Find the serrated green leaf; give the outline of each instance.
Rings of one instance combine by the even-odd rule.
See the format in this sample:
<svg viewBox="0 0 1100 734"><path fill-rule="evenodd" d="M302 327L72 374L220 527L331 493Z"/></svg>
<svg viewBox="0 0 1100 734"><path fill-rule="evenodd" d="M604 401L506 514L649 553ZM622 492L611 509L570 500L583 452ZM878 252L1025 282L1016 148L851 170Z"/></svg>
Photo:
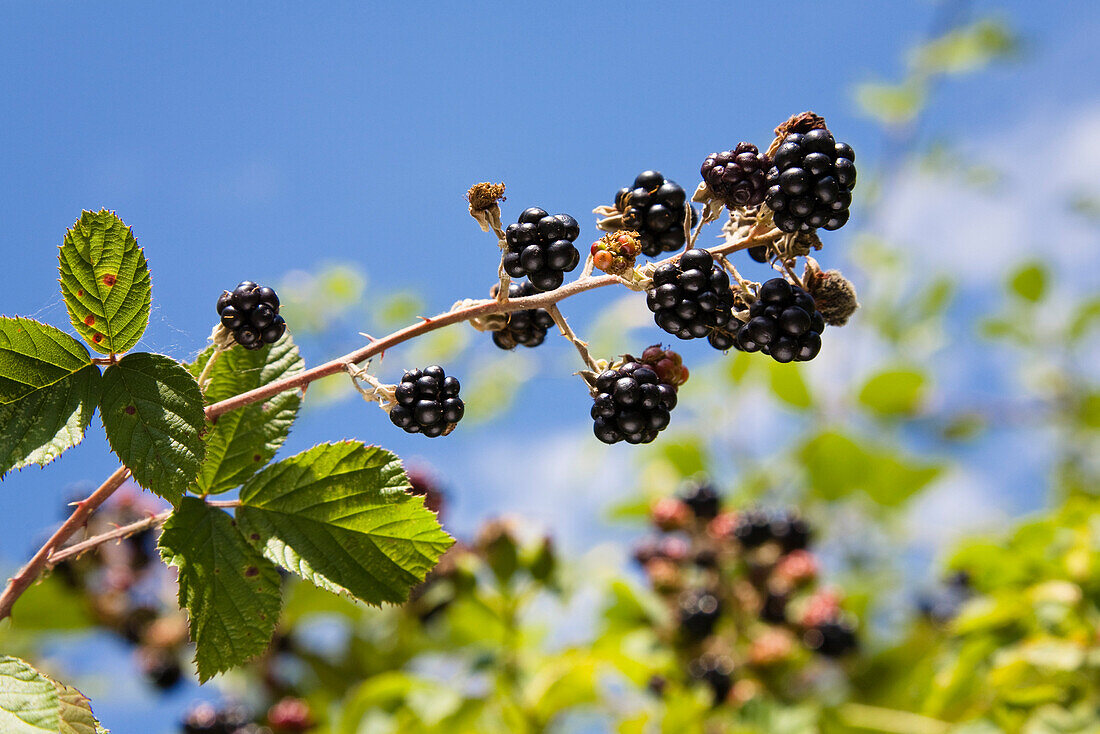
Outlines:
<svg viewBox="0 0 1100 734"><path fill-rule="evenodd" d="M104 209L97 212L83 211L80 218L66 234L59 251L59 265L61 288L71 322L79 334L96 350L105 354L120 354L134 348L148 324L151 301L150 277L145 257L131 230L115 213Z"/></svg>
<svg viewBox="0 0 1100 734"><path fill-rule="evenodd" d="M20 317L0 317L0 405L13 403L37 390L55 384L92 363L87 349L69 335L53 327L33 320Z"/></svg>
<svg viewBox="0 0 1100 734"><path fill-rule="evenodd" d="M52 682L25 662L17 658L5 656L0 658L0 730L6 734L57 734L60 728L59 695Z"/></svg>
<svg viewBox="0 0 1100 734"><path fill-rule="evenodd" d="M104 729L94 716L89 699L75 688L52 681L57 691L59 698L59 715L60 721L58 734L109 734L108 730Z"/></svg>
<svg viewBox="0 0 1100 734"><path fill-rule="evenodd" d="M919 408L926 390L927 379L923 372L910 368L884 369L872 375L863 385L858 396L859 402L870 411L881 416L899 416L912 414Z"/></svg>
<svg viewBox="0 0 1100 734"><path fill-rule="evenodd" d="M136 353L128 355L106 369L102 380L101 415L111 447L131 472L138 483L175 504L197 475L205 452L205 446L200 435L204 428L202 397L195 379L180 363L163 355Z"/></svg>
<svg viewBox="0 0 1100 734"><path fill-rule="evenodd" d="M89 365L58 382L29 394L16 402L0 406L0 475L35 464L45 466L60 456L62 452L80 443L90 422L99 398L100 373L98 367Z"/></svg>
<svg viewBox="0 0 1100 734"><path fill-rule="evenodd" d="M264 651L271 639L278 619L281 603L280 577L277 569L243 538L236 522L225 512L193 497L185 497L166 522L159 543L162 559L178 569L179 603L189 614L191 637L197 646L195 658L200 680L204 682L214 675L243 663Z"/></svg>
<svg viewBox="0 0 1100 734"><path fill-rule="evenodd" d="M300 391L293 389L281 393L265 401L251 404L220 416L207 430L203 438L206 444L206 454L195 485L195 492L202 494L213 494L223 492L239 486L269 461L283 444L297 415L301 402ZM277 343L253 351L233 348L219 355L208 375L210 381L204 396L207 404L218 402L286 377L298 374L304 370L304 361L289 334L285 334ZM201 354L189 368L193 375L199 376L214 350L211 346Z"/></svg>
<svg viewBox="0 0 1100 734"><path fill-rule="evenodd" d="M412 586L419 583L453 541L441 528L434 513L424 507L423 498L408 493L410 485L398 458L388 451L353 441L321 445L271 465L252 477L241 490L237 516L246 538L276 563L327 590L348 593L370 604L405 601Z"/></svg>
<svg viewBox="0 0 1100 734"><path fill-rule="evenodd" d="M1023 300L1034 303L1042 300L1047 290L1048 276L1046 268L1037 262L1023 264L1011 273L1008 280L1008 287L1011 293Z"/></svg>

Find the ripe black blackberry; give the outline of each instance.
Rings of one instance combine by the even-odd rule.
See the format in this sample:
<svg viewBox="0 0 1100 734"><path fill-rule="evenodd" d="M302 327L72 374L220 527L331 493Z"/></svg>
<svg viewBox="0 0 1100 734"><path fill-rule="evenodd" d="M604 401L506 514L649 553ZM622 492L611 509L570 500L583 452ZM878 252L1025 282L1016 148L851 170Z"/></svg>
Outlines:
<svg viewBox="0 0 1100 734"><path fill-rule="evenodd" d="M701 166L701 174L707 186L715 196L731 209L758 205L763 202L767 188L765 177L771 165L770 159L751 143L741 142L733 150L710 154Z"/></svg>
<svg viewBox="0 0 1100 734"><path fill-rule="evenodd" d="M762 621L772 624L786 624L787 620L787 608L788 598L786 595L769 592L765 597L761 607L759 616Z"/></svg>
<svg viewBox="0 0 1100 734"><path fill-rule="evenodd" d="M767 174L766 204L773 210L775 226L785 232L809 231L820 227L827 230L836 230L848 222L852 188L856 183L855 155L851 147L843 143L837 143L827 129L821 128L802 133L790 133L774 153L774 164Z"/></svg>
<svg viewBox="0 0 1100 734"><path fill-rule="evenodd" d="M653 313L656 324L669 333L683 339L706 337L730 324L735 301L734 295L730 288L729 276L708 251L701 249L690 249L676 261L658 266L653 273L653 285L647 292L647 305Z"/></svg>
<svg viewBox="0 0 1100 734"><path fill-rule="evenodd" d="M824 656L833 658L842 656L856 648L858 644L854 628L848 623L842 620L834 620L820 623L806 631L803 636L803 641L809 649Z"/></svg>
<svg viewBox="0 0 1100 734"><path fill-rule="evenodd" d="M676 406L677 398L675 386L662 381L652 367L631 360L624 363L621 367L604 371L596 378L596 393L591 413L594 423L594 433L603 443L612 444L625 440L630 444L649 443L670 423L670 411Z"/></svg>
<svg viewBox="0 0 1100 734"><path fill-rule="evenodd" d="M449 434L464 415L464 403L459 397L460 383L455 377L446 375L442 367L435 365L422 369L416 369L406 372L394 391L395 403L389 413L392 423L409 433L421 433L429 438Z"/></svg>
<svg viewBox="0 0 1100 734"><path fill-rule="evenodd" d="M715 595L705 590L693 589L682 592L677 600L677 605L680 629L687 638L693 640L700 640L710 635L721 614L721 603Z"/></svg>
<svg viewBox="0 0 1100 734"><path fill-rule="evenodd" d="M771 519L766 512L759 510L748 510L738 514L733 534L744 548L755 548L760 546L772 539Z"/></svg>
<svg viewBox="0 0 1100 734"><path fill-rule="evenodd" d="M772 517L770 528L771 537L779 543L785 553L797 550L805 549L808 545L812 533L809 525L804 518L794 512L787 511L778 513Z"/></svg>
<svg viewBox="0 0 1100 734"><path fill-rule="evenodd" d="M508 314L508 322L504 329L492 332L492 339L495 345L502 349L511 350L520 345L530 348L536 347L543 343L548 330L553 326L553 319L544 308L514 311ZM534 295L538 292L528 281L512 282L509 286L509 299ZM495 298L497 286L494 286L492 294Z"/></svg>
<svg viewBox="0 0 1100 734"><path fill-rule="evenodd" d="M773 278L761 286L756 300L749 309L749 320L743 324L736 318L731 320L727 327L711 339L711 344L719 349L733 347L746 352L762 351L778 362L809 361L816 357L821 347L821 333L825 327L822 315L816 310L814 299L804 289L791 285L782 278Z"/></svg>
<svg viewBox="0 0 1100 734"><path fill-rule="evenodd" d="M522 212L517 223L511 224L504 230L508 249L503 258L504 269L513 278L527 277L532 287L538 292L553 290L561 286L564 281L564 273L574 270L580 260L579 252L573 244L579 234L579 224L572 216L565 214L549 215L543 208L531 207Z"/></svg>
<svg viewBox="0 0 1100 734"><path fill-rule="evenodd" d="M262 287L251 281L243 281L231 292L224 290L217 303L217 309L222 325L233 333L235 341L243 347L250 350L260 349L265 344L272 344L282 337L286 329L285 321L279 314L280 301L276 293L271 287Z"/></svg>
<svg viewBox="0 0 1100 734"><path fill-rule="evenodd" d="M623 228L638 232L642 251L647 257L655 257L661 253L674 251L684 246L686 238L683 225L688 205L686 191L673 181L667 179L658 171L647 170L637 176L631 188L621 188L615 197L615 208L621 213ZM697 219L697 212L692 208L691 221L693 226Z"/></svg>
<svg viewBox="0 0 1100 734"><path fill-rule="evenodd" d="M720 496L712 484L705 482L692 482L683 487L678 493L679 499L690 508L695 517L706 520L714 519L720 511Z"/></svg>
<svg viewBox="0 0 1100 734"><path fill-rule="evenodd" d="M734 668L733 661L728 657L711 653L707 653L689 663L689 673L694 680L706 683L713 693L713 700L715 705L720 705L726 700L733 686L732 675Z"/></svg>

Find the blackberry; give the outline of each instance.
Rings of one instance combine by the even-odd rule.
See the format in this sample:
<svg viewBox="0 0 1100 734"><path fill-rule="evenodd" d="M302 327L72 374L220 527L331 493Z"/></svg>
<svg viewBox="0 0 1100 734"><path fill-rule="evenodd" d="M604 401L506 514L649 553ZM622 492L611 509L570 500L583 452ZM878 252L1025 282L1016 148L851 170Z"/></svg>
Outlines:
<svg viewBox="0 0 1100 734"><path fill-rule="evenodd" d="M693 640L700 640L710 635L721 613L721 604L718 598L707 590L686 590L678 597L677 604L680 627L685 636Z"/></svg>
<svg viewBox="0 0 1100 734"><path fill-rule="evenodd" d="M269 710L267 716L268 723L278 732L293 733L298 733L307 731L313 727L313 722L309 705L306 701L292 697L286 697L274 704Z"/></svg>
<svg viewBox="0 0 1100 734"><path fill-rule="evenodd" d="M730 288L729 276L708 251L701 249L691 249L682 254L677 261L661 265L653 272L653 285L647 292L647 305L654 314L654 321L665 331L682 339L706 337L725 328L731 321L736 298Z"/></svg>
<svg viewBox="0 0 1100 734"><path fill-rule="evenodd" d="M810 525L801 516L793 512L782 512L772 518L770 529L772 538L778 541L785 553L804 549L808 546L811 535Z"/></svg>
<svg viewBox="0 0 1100 734"><path fill-rule="evenodd" d="M761 286L756 300L749 309L749 319L745 324L734 318L727 327L711 339L712 346L719 348L731 346L745 352L761 351L769 355L777 362L808 361L816 357L821 347L821 333L825 327L823 317L816 309L814 299L804 289L791 285L782 278L773 278Z"/></svg>
<svg viewBox="0 0 1100 734"><path fill-rule="evenodd" d="M649 443L669 424L671 411L677 403L676 387L661 380L656 371L647 365L631 360L624 363L621 367L604 371L596 378L594 403L591 412L594 423L594 433L600 441L611 445L625 439L630 444Z"/></svg>
<svg viewBox="0 0 1100 734"><path fill-rule="evenodd" d="M786 611L788 599L786 595L769 592L765 598L761 607L759 615L762 621L772 624L785 624L787 621Z"/></svg>
<svg viewBox="0 0 1100 734"><path fill-rule="evenodd" d="M508 249L503 258L504 269L513 278L527 277L532 287L539 292L553 290L561 286L564 281L564 273L574 270L580 260L579 252L573 244L579 234L579 225L573 217L566 214L549 215L543 208L531 207L522 212L517 223L511 224L504 230Z"/></svg>
<svg viewBox="0 0 1100 734"><path fill-rule="evenodd" d="M674 182L665 178L660 172L647 170L637 176L631 188L620 189L615 198L615 208L621 213L623 228L638 232L642 251L647 257L654 257L664 252L674 251L684 246L686 239L683 225L686 213L687 195L684 189ZM697 212L691 208L691 225L697 222Z"/></svg>
<svg viewBox="0 0 1100 734"><path fill-rule="evenodd" d="M734 667L733 661L729 657L708 653L689 663L689 673L694 680L707 684L713 694L714 705L720 705L726 700L732 688L732 675Z"/></svg>
<svg viewBox="0 0 1100 734"><path fill-rule="evenodd" d="M183 734L223 734L224 730L218 720L218 713L214 707L208 703L197 703L188 711L183 720L182 725Z"/></svg>
<svg viewBox="0 0 1100 734"><path fill-rule="evenodd" d="M515 311L508 314L508 322L504 329L492 332L492 339L495 345L502 349L511 350L520 345L530 348L536 347L543 343L548 330L553 326L553 319L545 309L538 308ZM512 282L509 286L509 298L512 299L534 295L538 292L527 280L520 283ZM497 285L491 294L495 297Z"/></svg>
<svg viewBox="0 0 1100 734"><path fill-rule="evenodd" d="M282 337L286 329L285 321L279 314L280 301L276 293L271 287L262 287L251 281L242 281L232 292L224 291L217 301L217 312L223 326L233 332L235 341L243 347L250 350L260 349L266 344L273 344Z"/></svg>
<svg viewBox="0 0 1100 734"><path fill-rule="evenodd" d="M840 657L856 648L858 644L854 628L846 622L838 620L823 622L807 630L803 636L803 641L808 648L817 653L830 658Z"/></svg>
<svg viewBox="0 0 1100 734"><path fill-rule="evenodd" d="M772 163L766 155L761 153L755 145L742 141L733 150L710 154L701 166L701 174L710 191L730 209L758 205L763 202L767 187L764 179Z"/></svg>
<svg viewBox="0 0 1100 734"><path fill-rule="evenodd" d="M167 691L175 687L182 679L183 673L182 668L175 656L167 652L147 650L141 656L141 670L147 680L154 686L160 690Z"/></svg>
<svg viewBox="0 0 1100 734"><path fill-rule="evenodd" d="M837 143L828 129L820 128L803 133L789 133L774 153L774 164L768 172L766 182L768 187L765 200L774 213L774 225L781 230L790 233L815 229L837 230L848 221L852 189L856 182L855 155L851 147L843 143Z"/></svg>
<svg viewBox="0 0 1100 734"><path fill-rule="evenodd" d="M743 547L751 549L758 547L772 539L771 520L765 512L758 510L750 510L738 514L734 531L734 535Z"/></svg>
<svg viewBox="0 0 1100 734"><path fill-rule="evenodd" d="M699 519L709 520L715 518L720 510L720 496L711 484L704 482L693 482L682 488L678 494L680 500L691 509L692 513Z"/></svg>
<svg viewBox="0 0 1100 734"><path fill-rule="evenodd" d="M409 433L421 433L429 438L449 434L464 415L464 403L459 397L460 383L455 377L446 375L442 367L434 365L422 369L415 369L404 373L400 384L395 386L394 397L396 404L389 410L391 422Z"/></svg>

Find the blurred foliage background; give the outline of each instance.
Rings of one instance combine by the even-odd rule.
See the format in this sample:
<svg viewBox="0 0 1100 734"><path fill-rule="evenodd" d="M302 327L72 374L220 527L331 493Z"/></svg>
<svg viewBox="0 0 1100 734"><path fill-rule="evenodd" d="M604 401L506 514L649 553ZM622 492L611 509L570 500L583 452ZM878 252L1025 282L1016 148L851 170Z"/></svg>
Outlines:
<svg viewBox="0 0 1100 734"><path fill-rule="evenodd" d="M788 733L881 731L905 734L1100 732L1100 387L1096 368L1100 294L1052 265L1041 248L1001 269L999 292L960 300L969 283L967 268L933 266L920 256L921 231L899 240L886 192L924 175L949 180L979 196L1000 197L1013 172L918 134L940 86L998 65L1027 64L1026 42L1001 16L955 19L948 14L926 42L907 51L901 79L866 81L854 90L854 105L880 127L886 151L872 170L865 161L844 266L864 305L848 326L829 330L821 361L796 366L737 352L694 365L672 425L652 446L634 448L633 494L607 508L614 540L581 555L563 554L534 518L491 521L465 539L408 606L368 609L292 581L278 642L266 658L217 680L214 700L243 704L256 724L280 732L732 732ZM709 638L729 665L729 691L692 667L706 651L678 637L675 593L694 583L695 557L675 556L662 568L633 565L628 547L650 535L660 501L702 477L721 490L724 514L755 508L796 508L812 528L817 600L827 592L857 631L858 647L838 657L813 654L804 644L807 625L756 622L751 594L737 597ZM53 575L25 596L13 626L0 630L5 650L65 670L65 647L99 629L134 643L137 665L158 686L171 687L188 658L168 574L137 546ZM318 353L337 355L362 342L359 332L384 334L426 313L427 301L415 291L389 291L359 265L335 262L314 271L286 273L279 288L296 339ZM388 354L380 376L391 379L398 365L441 362L465 373L466 425L498 420L529 381L549 371L533 353L487 350L488 335L451 327ZM653 329L641 299L629 293L607 303L594 322L575 326L601 356L638 350ZM1041 469L1043 507L1012 521L984 501L982 473L991 462L1010 469L1024 454ZM1046 215L1075 218L1096 233L1099 189L1066 191L1063 210ZM307 409L357 398L346 379L332 378L310 386ZM718 568L720 583L735 591L761 567L747 555ZM938 526L975 528L935 558L914 534L937 536ZM461 493L437 466L421 482L442 495L445 526L448 495ZM93 697L106 685L92 666L69 680ZM593 460L581 443L556 460L586 466ZM301 700L309 715L287 725L286 702ZM709 536L699 525L686 541L691 554ZM830 265L829 243L818 259Z"/></svg>

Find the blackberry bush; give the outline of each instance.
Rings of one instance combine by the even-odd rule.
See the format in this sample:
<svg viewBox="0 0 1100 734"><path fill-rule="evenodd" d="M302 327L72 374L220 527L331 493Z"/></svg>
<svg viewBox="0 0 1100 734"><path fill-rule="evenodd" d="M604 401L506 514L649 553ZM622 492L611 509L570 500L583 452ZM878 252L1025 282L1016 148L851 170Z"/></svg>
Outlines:
<svg viewBox="0 0 1100 734"><path fill-rule="evenodd" d="M730 323L736 299L730 288L730 277L707 250L691 249L681 255L676 261L660 265L653 271L652 286L647 292L647 305L653 313L656 324L667 332L685 340L706 337L725 327Z"/></svg>
<svg viewBox="0 0 1100 734"><path fill-rule="evenodd" d="M280 301L275 291L269 287L262 287L251 281L242 281L232 292L224 291L217 301L217 311L222 325L232 332L235 341L246 349L253 350L260 349L265 344L272 344L279 340L285 332L286 326L284 319L279 315Z"/></svg>
<svg viewBox="0 0 1100 734"><path fill-rule="evenodd" d="M420 433L428 437L436 437L449 434L464 415L464 403L459 397L460 384L456 377L446 375L444 369L436 364L422 369L415 369L404 373L401 381L394 389L394 403L389 412L391 422L409 433Z"/></svg>
<svg viewBox="0 0 1100 734"><path fill-rule="evenodd" d="M638 175L630 188L621 188L615 197L615 209L621 217L621 228L637 231L642 253L649 257L653 257L682 248L686 242L684 223L688 207L686 191L673 181L666 179L659 171L647 170ZM698 219L693 208L690 215L692 226Z"/></svg>
<svg viewBox="0 0 1100 734"><path fill-rule="evenodd" d="M511 350L520 345L530 348L536 347L542 344L548 331L554 324L552 317L544 308L513 311L507 314L507 322L505 328L491 332L493 343L498 347L505 350ZM528 281L509 283L509 298L518 298L533 295L538 292ZM494 286L492 295L496 295L497 286Z"/></svg>
<svg viewBox="0 0 1100 734"><path fill-rule="evenodd" d="M767 188L765 179L771 163L767 155L761 154L755 145L742 141L733 150L712 154L706 158L701 167L701 174L705 183L715 197L731 209L742 207L757 206L763 202Z"/></svg>
<svg viewBox="0 0 1100 734"><path fill-rule="evenodd" d="M774 153L774 164L767 174L768 188L765 201L773 211L775 226L785 232L791 233L821 228L828 230L837 230L848 221L852 189L856 182L855 155L851 147L844 143L837 143L828 129L820 128L802 134L794 133L787 135Z"/></svg>
<svg viewBox="0 0 1100 734"><path fill-rule="evenodd" d="M572 216L565 214L549 215L543 208L531 207L522 212L517 223L509 225L504 232L508 249L503 258L503 269L513 278L527 277L535 291L548 291L560 287L564 281L564 273L572 271L578 265L580 258L579 252L573 244L579 234L579 225Z"/></svg>

